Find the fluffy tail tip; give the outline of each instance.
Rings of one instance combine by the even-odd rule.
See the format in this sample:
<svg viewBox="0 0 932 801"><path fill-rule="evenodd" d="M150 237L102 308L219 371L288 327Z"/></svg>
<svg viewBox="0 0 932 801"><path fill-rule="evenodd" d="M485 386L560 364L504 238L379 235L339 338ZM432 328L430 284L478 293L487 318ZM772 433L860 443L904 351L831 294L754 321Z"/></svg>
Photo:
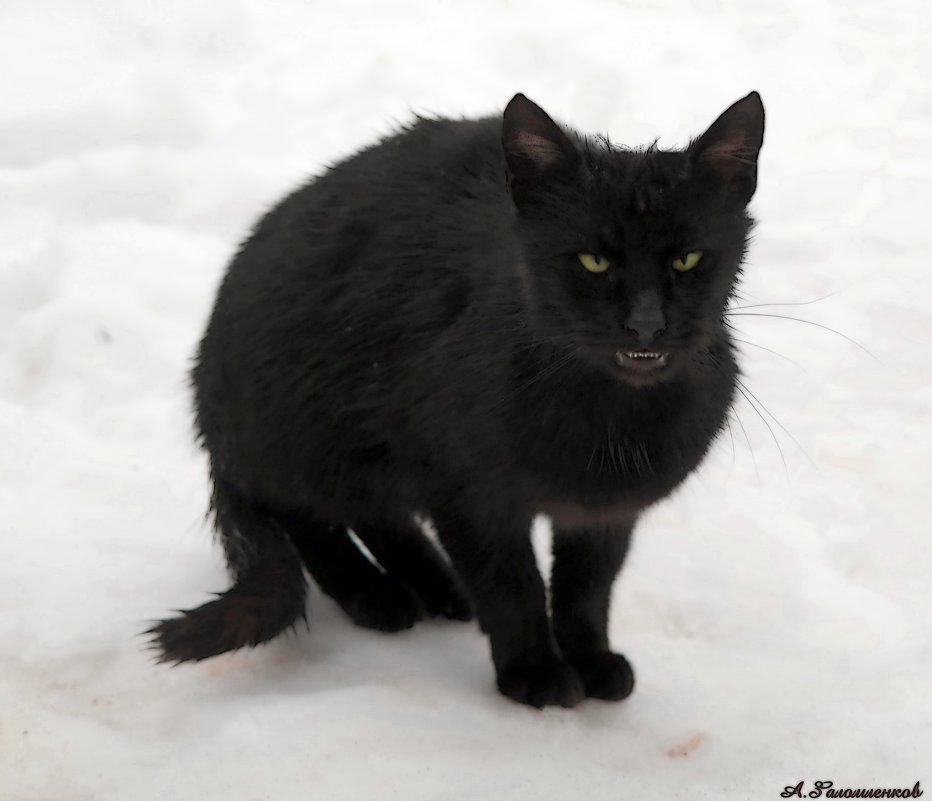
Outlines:
<svg viewBox="0 0 932 801"><path fill-rule="evenodd" d="M256 596L235 587L214 600L192 610L183 610L182 616L158 621L144 632L150 639L151 646L159 663L179 664L183 662L199 661L247 646L254 647L271 639L286 629L305 619L304 596L303 591L288 598L278 598L284 603L270 604L266 593Z"/></svg>

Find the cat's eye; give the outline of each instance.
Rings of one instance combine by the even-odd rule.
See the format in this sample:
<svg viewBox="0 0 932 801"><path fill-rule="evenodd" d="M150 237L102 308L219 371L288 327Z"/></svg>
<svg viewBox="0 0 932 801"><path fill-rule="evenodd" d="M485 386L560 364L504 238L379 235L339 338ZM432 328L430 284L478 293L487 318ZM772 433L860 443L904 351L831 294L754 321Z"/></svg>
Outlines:
<svg viewBox="0 0 932 801"><path fill-rule="evenodd" d="M701 251L692 251L687 253L681 258L675 259L672 263L673 268L680 272L686 272L693 269L700 261L703 255Z"/></svg>
<svg viewBox="0 0 932 801"><path fill-rule="evenodd" d="M582 265L589 271L593 273L601 273L606 271L609 266L609 262L607 258L599 255L584 253L578 253L578 258Z"/></svg>

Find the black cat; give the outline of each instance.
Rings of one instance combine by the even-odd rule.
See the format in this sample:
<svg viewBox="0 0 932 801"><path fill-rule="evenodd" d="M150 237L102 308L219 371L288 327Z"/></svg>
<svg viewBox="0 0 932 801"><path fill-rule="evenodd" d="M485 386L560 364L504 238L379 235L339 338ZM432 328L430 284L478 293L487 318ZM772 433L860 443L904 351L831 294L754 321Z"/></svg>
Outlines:
<svg viewBox="0 0 932 801"><path fill-rule="evenodd" d="M735 286L752 222L745 209L754 192L765 112L756 92L727 109L704 134L683 150L625 149L563 129L524 95L515 95L500 120L424 119L350 158L292 194L263 218L228 268L193 371L198 427L210 458L216 524L235 582L220 598L151 629L164 661L198 660L270 639L305 616L305 569L357 624L386 631L405 629L424 615L477 620L489 636L500 692L526 704L572 706L583 698L622 699L634 688L629 662L608 647L607 620L611 588L640 511L671 492L696 467L723 426L735 391L737 367L723 312ZM549 514L554 530L550 614L528 534L537 514ZM453 567L425 537L417 516L431 520Z"/></svg>

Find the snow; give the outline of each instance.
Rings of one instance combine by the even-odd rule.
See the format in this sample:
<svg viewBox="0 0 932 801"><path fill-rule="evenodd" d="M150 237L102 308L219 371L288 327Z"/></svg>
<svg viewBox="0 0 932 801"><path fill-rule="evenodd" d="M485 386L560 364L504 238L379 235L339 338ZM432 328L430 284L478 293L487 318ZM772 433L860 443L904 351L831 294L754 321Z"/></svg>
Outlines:
<svg viewBox="0 0 932 801"><path fill-rule="evenodd" d="M924 3L697 0L690 4L581 0L571 5L524 1L348 3L5 0L0 36L0 448L0 800L329 799L774 798L788 785L825 779L846 787L907 787L932 780L930 476L932 472L932 276L928 216L932 203L929 13ZM761 92L769 115L755 212L760 219L744 285L748 303L809 303L746 310L793 315L850 335L873 354L816 325L764 317L736 317L747 345L747 386L780 422L742 402L733 431L681 491L645 516L613 601L612 637L635 664L639 686L627 702L536 712L497 696L485 642L474 625L426 624L391 637L353 628L326 597L311 595L310 627L258 650L175 669L154 666L138 634L148 619L200 603L227 580L205 522L205 463L192 442L186 369L226 261L256 215L290 187L420 110L463 116L492 112L521 90L561 119L624 142L684 143L751 88Z"/></svg>

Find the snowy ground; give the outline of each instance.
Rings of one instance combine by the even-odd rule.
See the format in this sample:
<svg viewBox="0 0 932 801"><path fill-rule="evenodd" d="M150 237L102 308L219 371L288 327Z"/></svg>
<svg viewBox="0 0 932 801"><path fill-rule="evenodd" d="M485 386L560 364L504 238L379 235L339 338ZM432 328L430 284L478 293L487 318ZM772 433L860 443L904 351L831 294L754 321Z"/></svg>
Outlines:
<svg viewBox="0 0 932 801"><path fill-rule="evenodd" d="M843 787L932 786L932 545L932 379L932 254L928 4L801 0L669 2L376 2L360 3L4 0L0 18L0 502L0 793L2 801L338 799L774 799L790 783L828 779ZM748 311L786 313L835 328L861 342L873 355L815 325L763 317L737 318L751 345L746 348L747 385L775 416L773 436L749 404L698 476L645 519L614 602L613 637L637 666L639 686L629 701L537 713L496 696L486 645L474 626L430 624L391 638L353 628L323 596L312 595L310 629L255 651L173 670L152 666L137 635L145 620L201 601L227 581L205 525L205 463L191 442L185 371L226 259L257 213L289 187L419 110L456 114L490 113L520 89L566 121L624 142L682 143L749 89L761 91L769 117L755 210L761 220L744 284L750 302L819 302Z"/></svg>

